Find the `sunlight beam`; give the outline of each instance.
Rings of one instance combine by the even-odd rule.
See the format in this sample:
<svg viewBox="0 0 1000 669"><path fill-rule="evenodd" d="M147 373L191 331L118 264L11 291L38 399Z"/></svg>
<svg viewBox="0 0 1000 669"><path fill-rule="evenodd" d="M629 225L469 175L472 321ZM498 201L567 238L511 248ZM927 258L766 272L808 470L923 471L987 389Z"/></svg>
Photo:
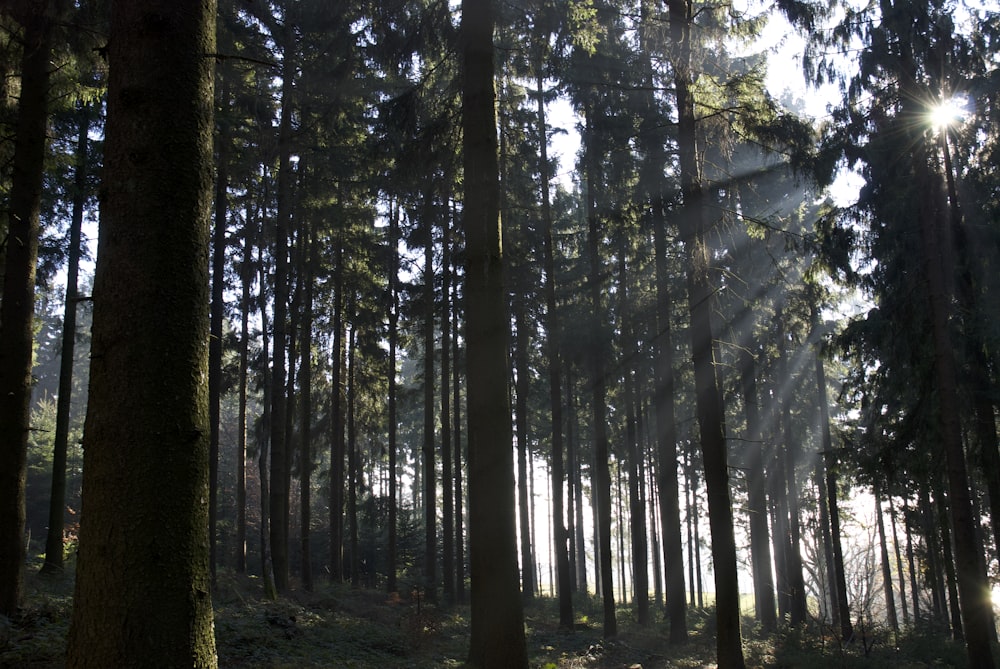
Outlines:
<svg viewBox="0 0 1000 669"><path fill-rule="evenodd" d="M968 114L967 103L967 99L961 96L950 96L942 99L928 109L928 116L930 124L935 131L945 130L962 122Z"/></svg>

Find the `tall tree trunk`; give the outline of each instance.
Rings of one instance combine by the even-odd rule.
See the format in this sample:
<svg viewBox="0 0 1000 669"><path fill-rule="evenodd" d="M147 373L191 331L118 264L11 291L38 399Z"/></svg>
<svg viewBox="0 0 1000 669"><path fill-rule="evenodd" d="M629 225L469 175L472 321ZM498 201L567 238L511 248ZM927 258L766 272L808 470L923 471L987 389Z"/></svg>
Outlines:
<svg viewBox="0 0 1000 669"><path fill-rule="evenodd" d="M333 337L331 367L331 454L329 504L330 549L330 578L334 581L342 581L345 576L343 545L344 525L344 483L345 473L344 464L346 452L343 407L344 319L343 315L344 269L343 236L337 233L335 241Z"/></svg>
<svg viewBox="0 0 1000 669"><path fill-rule="evenodd" d="M542 67L536 67L536 86L541 178L541 212L543 232L543 248L546 348L548 368L552 461L553 549L555 555L560 627L572 628L573 622L572 584L568 548L569 537L565 521L565 477L563 435L563 414L561 357L559 345L559 327L555 289L555 258L553 238L553 220L550 198L550 180L548 150L548 140Z"/></svg>
<svg viewBox="0 0 1000 669"><path fill-rule="evenodd" d="M577 580L579 591L585 594L589 593L587 569L587 559L584 520L583 515L584 504L583 500L582 469L582 459L578 454L574 427L577 423L577 409L574 401L572 367L568 364L566 368L567 406L568 419L566 423L566 437L568 458L570 462L570 474L573 480L574 510L575 516Z"/></svg>
<svg viewBox="0 0 1000 669"><path fill-rule="evenodd" d="M461 436L460 385L460 357L459 336L454 336L452 342L453 351L452 358L452 375L454 443L454 479L456 558L456 601L462 604L465 600L465 540L463 510L463 484ZM455 283L452 301L454 321L457 331L459 320L459 295L457 281Z"/></svg>
<svg viewBox="0 0 1000 669"><path fill-rule="evenodd" d="M215 1L152 0L142 3L114 3L110 22L108 109L104 163L105 174L96 276L89 397L84 440L84 499L74 603L68 641L67 667L175 666L216 667L210 582L208 522L209 432L208 399L209 225L212 171L213 61L205 56L215 51Z"/></svg>
<svg viewBox="0 0 1000 669"><path fill-rule="evenodd" d="M796 468L798 460L798 445L793 433L791 421L792 393L783 393L781 397L780 418L782 436L785 478L783 484L787 486L788 539L787 572L790 602L790 625L797 626L805 624L807 620L806 598L801 553L801 541L799 503L800 493ZM776 314L779 364L783 387L793 388L792 374L787 361L785 321L784 311L780 306Z"/></svg>
<svg viewBox="0 0 1000 669"><path fill-rule="evenodd" d="M312 422L312 395L311 391L312 377L313 281L314 272L318 262L316 245L310 225L305 224L301 243L306 247L300 255L301 264L300 281L303 286L302 322L300 328L300 368L299 377L300 395L300 455L299 459L300 475L300 521L301 579L303 588L310 593L313 589L311 542L311 482L312 460L311 426Z"/></svg>
<svg viewBox="0 0 1000 669"><path fill-rule="evenodd" d="M238 573L246 573L247 541L247 478L246 469L248 422L247 407L248 394L249 340L250 336L249 325L251 293L251 286L253 271L254 230L257 225L254 221L252 205L248 203L247 208L243 244L243 257L240 270L242 295L240 304L241 314L241 324L239 352L239 375L238 379L239 393L237 449L236 511L237 515L236 532L236 569Z"/></svg>
<svg viewBox="0 0 1000 669"><path fill-rule="evenodd" d="M817 402L820 411L821 447L824 463L825 481L833 556L835 581L831 583L834 623L839 625L842 640L846 641L852 638L853 632L846 586L846 577L840 524L838 484L837 485L838 459L833 446L830 423L825 372L822 360L817 353L815 357L815 371L817 387ZM815 306L816 300L811 300L811 318L814 329L818 324L818 313Z"/></svg>
<svg viewBox="0 0 1000 669"><path fill-rule="evenodd" d="M294 42L296 34L290 21L286 21L283 38L282 83L281 106L278 134L277 210L275 220L272 380L271 415L271 442L270 538L275 584L280 593L288 590L288 536L289 508L287 434L286 360L288 304L289 300L289 248L288 239L291 225L292 189L291 135L293 84L296 70Z"/></svg>
<svg viewBox="0 0 1000 669"><path fill-rule="evenodd" d="M270 473L268 464L270 459L271 405L270 397L274 391L269 367L264 363L262 370L263 401L258 468L260 479L260 498L261 510L260 543L261 573L265 595L272 600L277 599L277 590L275 586L270 542ZM266 359L270 339L269 332L269 320L266 307L267 303L265 293L267 270L265 259L265 246L262 242L259 246L259 258L258 262L260 289L259 295L263 355Z"/></svg>
<svg viewBox="0 0 1000 669"><path fill-rule="evenodd" d="M665 578L666 612L670 626L670 642L676 644L687 642L687 629L680 499L677 470L678 459L674 391L674 355L671 322L672 301L667 260L667 225L662 187L662 173L667 161L662 121L653 93L655 89L653 56L654 18L656 3L646 0L641 5L643 23L644 77L649 93L645 96L641 135L645 141L645 163L642 169L642 177L649 203L649 216L653 234L655 263L656 311L656 330L654 340L654 399L658 464L657 471Z"/></svg>
<svg viewBox="0 0 1000 669"><path fill-rule="evenodd" d="M908 130L913 136L910 143L915 153L912 160L917 195L920 199L919 216L933 351L934 403L941 429L947 479L950 512L954 535L958 587L962 604L961 611L969 662L972 669L994 668L990 639L995 635L990 592L977 550L968 475L961 431L955 351L949 328L953 316L952 297L948 288L953 268L947 266L953 252L950 236L943 233L940 222L948 217L939 179L929 173L925 138L916 132L917 124ZM916 68L909 42L901 45L903 66L902 83L906 116L915 121L925 113L919 96L922 92L916 80Z"/></svg>
<svg viewBox="0 0 1000 669"><path fill-rule="evenodd" d="M820 539L822 543L823 566L825 571L825 604L820 605L820 610L829 614L830 620L834 628L839 628L837 589L837 574L836 574L832 535L830 524L829 503L825 469L821 457L816 463L814 475L817 489Z"/></svg>
<svg viewBox="0 0 1000 669"><path fill-rule="evenodd" d="M517 370L515 388L515 437L517 446L518 496L518 509L520 544L521 578L522 596L527 603L534 598L536 588L535 575L536 566L533 556L533 524L531 520L532 496L529 491L530 487L528 464L528 442L527 397L529 384L528 351L526 317L524 311L524 297L519 286L513 299L515 330L515 342L514 363Z"/></svg>
<svg viewBox="0 0 1000 669"><path fill-rule="evenodd" d="M437 532L436 521L437 499L437 481L435 451L434 370L434 301L435 297L433 260L434 250L432 215L433 207L433 178L429 176L424 198L422 223L425 228L423 282L423 307L424 311L423 328L423 399L424 403L422 455L423 463L424 555L424 581L425 595L428 601L435 601L437 580Z"/></svg>
<svg viewBox="0 0 1000 669"><path fill-rule="evenodd" d="M926 484L923 484L918 492L918 511L926 544L927 578L931 587L933 617L938 622L944 622L947 617L947 606L945 594L945 586L943 578L944 567L941 563L941 552L939 546L939 534L937 528L937 521Z"/></svg>
<svg viewBox="0 0 1000 669"><path fill-rule="evenodd" d="M760 425L759 402L756 379L756 364L751 341L743 341L739 356L740 382L744 406L747 430L747 465L746 480L747 484L751 558L754 588L755 616L765 634L774 632L777 627L766 492L767 486L764 464L764 450ZM747 327L752 332L754 318L749 308L743 316L751 322Z"/></svg>
<svg viewBox="0 0 1000 669"><path fill-rule="evenodd" d="M222 380L222 346L224 311L226 229L228 212L229 158L230 141L228 122L217 123L216 151L215 207L212 234L212 261L208 387L209 395L210 446L209 459L209 519L210 567L214 585L216 577L217 557L218 478ZM222 75L223 85L220 97L220 108L227 109L229 105L229 81Z"/></svg>
<svg viewBox="0 0 1000 669"><path fill-rule="evenodd" d="M499 202L497 142L495 120L494 19L493 0L463 0L461 31L462 75L462 108L464 187L466 353L467 361L469 445L469 520L472 597L469 663L474 667L524 668L528 667L522 604L517 581L513 467L508 380L508 320L505 307Z"/></svg>
<svg viewBox="0 0 1000 669"><path fill-rule="evenodd" d="M627 453L631 562L633 574L632 581L634 590L633 599L638 624L643 627L649 624L649 608L648 545L644 504L640 491L642 465L640 458L637 406L637 382L635 376L635 361L639 353L630 312L631 307L625 249L619 249L619 302L622 344L627 356L624 366L624 403L626 426L625 436Z"/></svg>
<svg viewBox="0 0 1000 669"><path fill-rule="evenodd" d="M2 301L0 305L0 447L0 517L5 518L0 528L0 615L10 616L19 608L22 598L25 557L25 495L30 408L35 282L40 226L40 206L47 125L53 15L52 3L43 0L25 4L18 19L24 28L20 96L14 140L14 153L8 205Z"/></svg>
<svg viewBox="0 0 1000 669"><path fill-rule="evenodd" d="M899 630L899 624L894 599L890 561L888 552L881 500L877 487L873 490L876 506L876 518L879 541L881 567L887 616L890 626L898 636Z"/></svg>
<svg viewBox="0 0 1000 669"><path fill-rule="evenodd" d="M451 437L451 390L451 334L450 301L451 266L452 259L451 248L450 220L443 223L442 246L442 297L441 320L442 341L441 350L441 451L442 473L442 551L443 593L446 604L452 605L455 601L454 532L454 507L453 464Z"/></svg>
<svg viewBox="0 0 1000 669"><path fill-rule="evenodd" d="M397 432L397 358L399 307L399 227L399 211L392 209L389 218L389 250L390 262L388 270L391 307L389 315L389 329L388 333L389 355L388 386L388 442L389 476L387 571L387 590L390 594L398 590L397 580L398 564L397 550L398 540L398 478L397 465L398 455Z"/></svg>
<svg viewBox="0 0 1000 669"><path fill-rule="evenodd" d="M716 377L711 316L713 302L703 194L698 159L691 65L691 8L689 0L668 0L670 28L675 47L674 67L678 116L678 144L682 204L679 227L685 248L692 351L695 381L696 406L708 499L716 593L717 640L717 660L720 666L730 669L741 669L745 666L740 626L739 592L724 422L725 416Z"/></svg>
<svg viewBox="0 0 1000 669"><path fill-rule="evenodd" d="M41 573L57 573L63 570L65 515L66 472L76 334L79 265L81 252L82 222L87 194L88 135L91 122L91 108L88 102L80 101L77 110L79 121L77 148L75 157L73 203L68 254L68 261L62 334L56 422L53 452L52 481L45 558Z"/></svg>
<svg viewBox="0 0 1000 669"><path fill-rule="evenodd" d="M952 532L950 526L948 505L943 494L939 492L935 496L937 519L936 525L940 528L941 535L942 561L944 566L945 580L947 588L952 635L955 641L960 641L964 639L965 635L957 577L956 565L952 548Z"/></svg>
<svg viewBox="0 0 1000 669"><path fill-rule="evenodd" d="M904 505L903 510L906 539L906 546L907 562L910 578L911 592L914 620L919 623L921 620L921 614L919 598L919 590L917 586L917 570L916 570L911 528L909 520L910 515L904 497Z"/></svg>
<svg viewBox="0 0 1000 669"><path fill-rule="evenodd" d="M356 374L356 342L357 330L356 325L352 324L350 330L347 357L347 416L346 420L347 434L348 480L348 502L347 509L349 529L350 581L353 587L360 586L360 551L358 509L358 491L361 475L358 460L358 447L356 433L356 415L357 397ZM355 304L355 296L351 295L348 315L353 321L356 315Z"/></svg>
<svg viewBox="0 0 1000 669"><path fill-rule="evenodd" d="M892 535L899 586L899 591L900 601L902 608L904 625L909 626L910 622L909 610L907 600L903 563L901 555L900 546L897 529L897 520L894 503L891 495L888 495L889 508L890 514L890 524Z"/></svg>
<svg viewBox="0 0 1000 669"><path fill-rule="evenodd" d="M657 431L658 481L661 509L667 616L670 622L670 639L673 644L685 643L688 637L686 611L682 533L678 471L677 433L675 407L674 353L671 321L672 301L667 263L667 233L663 199L658 197L653 203L653 222L656 278L657 330L655 341L655 411Z"/></svg>
<svg viewBox="0 0 1000 669"><path fill-rule="evenodd" d="M605 342L606 327L604 323L601 290L603 272L600 251L599 221L596 211L596 153L593 126L593 111L588 109L586 115L586 134L587 192L586 213L588 226L587 249L589 264L588 286L592 312L591 342L589 355L592 422L594 437L594 469L592 477L592 495L595 500L596 513L595 538L597 545L598 573L602 596L604 620L603 628L605 637L616 637L617 627L613 582L611 527L611 484L609 466L609 443L606 420L606 380L604 363L607 350Z"/></svg>

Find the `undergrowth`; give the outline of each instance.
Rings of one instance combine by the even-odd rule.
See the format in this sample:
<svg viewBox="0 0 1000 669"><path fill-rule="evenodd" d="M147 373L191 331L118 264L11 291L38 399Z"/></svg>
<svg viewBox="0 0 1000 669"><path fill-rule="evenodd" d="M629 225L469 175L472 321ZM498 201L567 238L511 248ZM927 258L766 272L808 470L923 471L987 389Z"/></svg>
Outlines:
<svg viewBox="0 0 1000 669"><path fill-rule="evenodd" d="M413 597L324 583L311 594L298 589L275 601L265 598L258 579L221 571L214 594L217 649L221 668L289 669L311 667L370 669L463 667L468 647L468 606L446 608L419 602ZM691 669L715 666L714 616L710 610L691 610L688 618L690 641L681 647L667 644L667 628L660 615L652 625L638 626L629 608L618 608L618 636L613 639L603 639L601 600L580 597L574 601L576 620L573 630L559 628L556 601L541 597L525 606L525 620L531 669ZM898 636L879 626L862 628L851 643L841 643L831 629L814 624L803 629L786 629L777 634L762 636L747 618L744 629L747 667L826 669L917 669L967 666L964 647L943 637L938 630L909 629ZM71 609L72 576L51 577L28 575L26 606L12 619L0 617L0 668L57 669L64 667L65 641Z"/></svg>

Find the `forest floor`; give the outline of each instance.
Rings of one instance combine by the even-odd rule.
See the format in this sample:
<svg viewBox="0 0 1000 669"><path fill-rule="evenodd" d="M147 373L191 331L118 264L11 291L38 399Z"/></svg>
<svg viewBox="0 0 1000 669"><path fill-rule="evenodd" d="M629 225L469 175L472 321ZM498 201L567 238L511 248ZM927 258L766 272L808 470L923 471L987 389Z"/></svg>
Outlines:
<svg viewBox="0 0 1000 669"><path fill-rule="evenodd" d="M468 648L468 606L457 606L446 609L378 591L323 584L313 593L298 591L276 601L266 599L257 579L221 572L214 596L217 645L220 668L294 669L304 667L371 669L461 667ZM639 628L628 609L619 609L619 635L613 640L603 640L599 601L577 601L577 623L573 632L559 629L555 601L541 597L525 609L531 669L690 669L715 666L713 618L707 611L693 611L690 616L691 638L685 646L667 644L665 622ZM749 620L745 620L745 654L748 667L827 669L892 667L910 669L967 666L963 647L934 634L911 632L902 636L896 644L886 630L877 630L844 647L816 629L755 637ZM71 610L72 576L42 578L32 573L27 576L27 600L24 609L13 619L0 618L0 669L56 669L64 666L65 639Z"/></svg>

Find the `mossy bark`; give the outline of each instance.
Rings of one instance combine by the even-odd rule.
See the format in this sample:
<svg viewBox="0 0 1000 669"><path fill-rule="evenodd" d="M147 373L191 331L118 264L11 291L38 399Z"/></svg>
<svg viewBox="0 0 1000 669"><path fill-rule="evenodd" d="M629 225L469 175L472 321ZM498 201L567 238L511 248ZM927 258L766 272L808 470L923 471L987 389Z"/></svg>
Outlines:
<svg viewBox="0 0 1000 669"><path fill-rule="evenodd" d="M213 62L216 5L214 0L150 0L142 3L114 3L109 44L108 112L101 223L95 284L90 392L84 439L83 508L75 596L68 645L68 667L216 667L209 568L208 513L208 464L209 220L212 174Z"/></svg>

